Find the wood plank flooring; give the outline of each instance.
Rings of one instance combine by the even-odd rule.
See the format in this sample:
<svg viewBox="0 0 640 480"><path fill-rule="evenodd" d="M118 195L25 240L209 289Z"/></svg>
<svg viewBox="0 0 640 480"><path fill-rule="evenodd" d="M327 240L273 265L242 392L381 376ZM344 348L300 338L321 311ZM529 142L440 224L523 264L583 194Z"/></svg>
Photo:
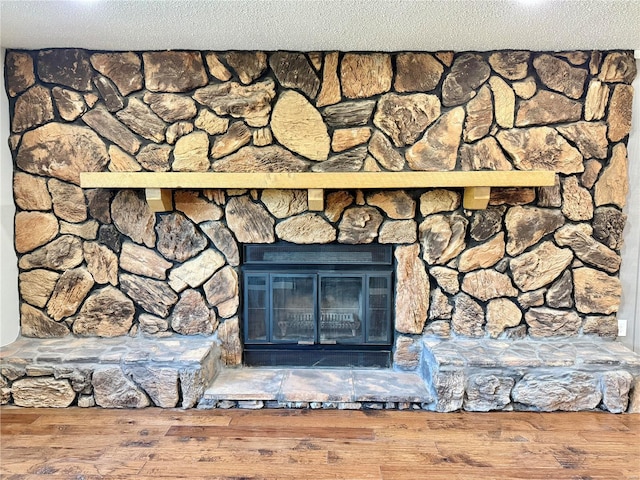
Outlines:
<svg viewBox="0 0 640 480"><path fill-rule="evenodd" d="M604 413L558 413L546 414L518 412L441 414L419 411L259 410L181 410L27 409L3 406L0 410L0 478L8 480L72 479L76 480L173 479L207 480L256 479L381 479L385 480L518 479L640 480L640 415L615 415Z"/></svg>

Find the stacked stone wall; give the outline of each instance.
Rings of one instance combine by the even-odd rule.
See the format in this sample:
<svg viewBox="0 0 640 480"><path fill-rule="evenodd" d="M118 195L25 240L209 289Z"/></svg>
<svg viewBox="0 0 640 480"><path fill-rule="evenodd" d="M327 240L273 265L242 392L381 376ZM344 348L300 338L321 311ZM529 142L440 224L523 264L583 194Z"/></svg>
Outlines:
<svg viewBox="0 0 640 480"><path fill-rule="evenodd" d="M152 335L217 335L225 364L241 363L239 252L242 243L383 243L396 244L395 366L418 369L422 335L474 338L552 338L591 335L615 338L621 287L618 275L628 186L626 145L631 124L632 81L637 73L632 51L531 52L527 51L407 53L194 52L95 52L73 49L7 52L5 60L12 132L9 141L14 161L15 245L18 256L22 335L33 337ZM488 210L464 211L459 189L325 191L325 211L308 212L305 190L174 190L172 212L153 214L138 190L80 189L79 174L84 171L298 172L489 170L552 170L558 174L554 188L493 188Z"/></svg>

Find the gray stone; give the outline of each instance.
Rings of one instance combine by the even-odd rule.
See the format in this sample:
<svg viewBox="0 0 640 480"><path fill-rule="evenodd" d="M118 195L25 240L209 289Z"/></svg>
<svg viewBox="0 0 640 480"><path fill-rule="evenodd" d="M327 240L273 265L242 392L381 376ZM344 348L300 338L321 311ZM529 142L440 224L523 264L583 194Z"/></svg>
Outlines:
<svg viewBox="0 0 640 480"><path fill-rule="evenodd" d="M418 244L408 246L398 246L395 250L395 257L397 262L396 273L396 286L395 307L396 315L395 328L398 332L410 334L421 334L428 316L430 289L430 285L424 264L419 257L420 248Z"/></svg>
<svg viewBox="0 0 640 480"><path fill-rule="evenodd" d="M80 238L70 235L62 235L49 243L28 254L22 256L18 263L19 268L26 270L36 268L43 268L62 271L77 267L83 262L82 242Z"/></svg>
<svg viewBox="0 0 640 480"><path fill-rule="evenodd" d="M559 230L555 235L555 239L559 246L569 246L577 257L584 262L597 267L610 273L614 273L619 270L621 262L621 257L606 246L594 239L591 235L591 227L585 228L580 225L568 225Z"/></svg>
<svg viewBox="0 0 640 480"><path fill-rule="evenodd" d="M541 244L533 250L523 254L511 260L511 269L516 285L523 291L529 291L538 289L550 283L558 277L573 260L573 255L569 249L560 249L548 241Z"/></svg>
<svg viewBox="0 0 640 480"><path fill-rule="evenodd" d="M611 413L622 413L626 412L629 404L629 392L633 383L633 377L628 371L620 371L604 372L602 379L602 384L603 396L602 400L604 408Z"/></svg>
<svg viewBox="0 0 640 480"><path fill-rule="evenodd" d="M205 250L196 257L189 260L179 265L172 269L169 275L169 284L177 293L188 287L197 288L203 284L220 268L225 264L225 259L220 253L210 248Z"/></svg>
<svg viewBox="0 0 640 480"><path fill-rule="evenodd" d="M357 126L362 126L367 124L371 117L377 101L371 100L359 101L344 102L324 108L321 113L328 127L339 128Z"/></svg>
<svg viewBox="0 0 640 480"><path fill-rule="evenodd" d="M16 101L14 107L11 126L11 131L15 133L20 133L37 126L42 125L54 119L53 106L50 90L39 85L37 85L24 92Z"/></svg>
<svg viewBox="0 0 640 480"><path fill-rule="evenodd" d="M518 255L532 245L536 244L540 239L556 230L565 223L564 217L560 211L533 207L528 207L516 206L509 209L505 218L505 224L507 231L507 245L506 250L509 255L514 256Z"/></svg>
<svg viewBox="0 0 640 480"><path fill-rule="evenodd" d="M20 332L22 336L37 338L51 338L67 336L70 333L68 328L62 323L57 323L51 319L41 311L25 303L20 306Z"/></svg>
<svg viewBox="0 0 640 480"><path fill-rule="evenodd" d="M197 90L193 96L196 101L210 108L218 115L230 115L235 118L242 118L251 127L265 127L268 123L271 110L271 102L275 96L275 82L269 78L263 81L246 86L233 82L228 82L220 84L213 84Z"/></svg>
<svg viewBox="0 0 640 480"><path fill-rule="evenodd" d="M35 79L33 59L27 52L12 51L8 51L5 60L5 69L7 81L7 92L9 96L14 97L26 90L35 83Z"/></svg>
<svg viewBox="0 0 640 480"><path fill-rule="evenodd" d="M171 327L175 331L183 335L210 335L215 331L216 319L215 315L207 306L201 293L196 290L190 289L182 292L170 318Z"/></svg>
<svg viewBox="0 0 640 480"><path fill-rule="evenodd" d="M130 154L135 154L140 149L141 143L137 136L132 132L123 124L113 116L102 106L99 106L82 115L82 120L90 127L101 136L114 143Z"/></svg>
<svg viewBox="0 0 640 480"><path fill-rule="evenodd" d="M429 312L429 319L449 319L452 317L453 307L449 302L449 297L445 294L444 294L440 288L437 288L433 290L432 289Z"/></svg>
<svg viewBox="0 0 640 480"><path fill-rule="evenodd" d="M480 55L470 53L466 53L457 57L454 62L449 74L445 78L442 88L443 105L448 106L453 106L460 105L472 99L476 94L475 89L481 85L489 78L490 72L490 68Z"/></svg>
<svg viewBox="0 0 640 480"><path fill-rule="evenodd" d="M474 212L469 229L469 233L473 239L482 242L486 241L502 229L503 216L506 209L505 207L490 207L486 209Z"/></svg>
<svg viewBox="0 0 640 480"><path fill-rule="evenodd" d="M338 243L359 244L371 243L378 235L378 231L383 219L378 210L372 207L354 207L346 210L339 225Z"/></svg>
<svg viewBox="0 0 640 480"><path fill-rule="evenodd" d="M462 216L458 214L450 215L433 215L426 218L419 226L419 240L423 247L423 258L430 265L441 264L445 264L450 260L454 258L466 248L465 240L468 221Z"/></svg>
<svg viewBox="0 0 640 480"><path fill-rule="evenodd" d="M455 298L454 305L454 309L451 322L452 329L458 335L478 338L484 336L485 315L482 307L468 295L464 293L460 293Z"/></svg>
<svg viewBox="0 0 640 480"><path fill-rule="evenodd" d="M428 323L424 330L424 336L433 336L441 338L449 338L451 331L451 326L449 320L436 320Z"/></svg>
<svg viewBox="0 0 640 480"><path fill-rule="evenodd" d="M58 49L42 50L38 52L37 67L38 75L41 80L47 83L51 83L60 84L81 91L91 91L91 79L93 74L89 60L89 55L84 49Z"/></svg>
<svg viewBox="0 0 640 480"><path fill-rule="evenodd" d="M225 257L228 264L232 266L238 266L240 263L238 245L230 231L220 222L211 221L200 224L200 229L207 235L214 245Z"/></svg>
<svg viewBox="0 0 640 480"><path fill-rule="evenodd" d="M616 339L618 335L618 323L616 315L610 315L608 316L586 316L586 317L582 327L584 335L594 334L604 338Z"/></svg>
<svg viewBox="0 0 640 480"><path fill-rule="evenodd" d="M422 351L421 346L421 342L411 337L401 335L396 339L393 361L394 366L402 370L416 370L420 364L420 359Z"/></svg>
<svg viewBox="0 0 640 480"><path fill-rule="evenodd" d="M175 408L179 400L178 381L178 371L173 368L165 367L137 366L125 367L125 374L129 377L146 392L155 406L163 408Z"/></svg>
<svg viewBox="0 0 640 480"><path fill-rule="evenodd" d="M401 147L415 143L428 126L432 124L440 115L440 102L437 96L424 94L399 95L388 92L378 102L373 121L376 126L391 138L396 147Z"/></svg>
<svg viewBox="0 0 640 480"><path fill-rule="evenodd" d="M506 275L490 269L481 269L466 274L462 283L462 290L476 298L485 301L495 298L502 297L512 297L517 296L518 292L513 286L510 278Z"/></svg>
<svg viewBox="0 0 640 480"><path fill-rule="evenodd" d="M89 216L105 224L110 224L112 221L110 213L110 208L112 196L112 192L107 189L89 189L84 191L87 199Z"/></svg>
<svg viewBox="0 0 640 480"><path fill-rule="evenodd" d="M474 375L469 377L467 382L466 393L464 401L464 410L485 412L495 410L503 410L511 401L510 395L515 382L513 378L507 377L501 377L494 375Z"/></svg>
<svg viewBox="0 0 640 480"><path fill-rule="evenodd" d="M530 336L535 338L550 337L564 337L577 335L581 326L581 319L575 311L568 311L552 309L547 307L541 307L539 308L531 308L525 314L525 320L529 327L528 331Z"/></svg>
<svg viewBox="0 0 640 480"><path fill-rule="evenodd" d="M535 69L543 84L551 89L562 93L571 98L578 99L581 97L584 91L584 85L587 75L586 69L572 67L561 59L547 54L542 54L533 59L533 64Z"/></svg>
<svg viewBox="0 0 640 480"><path fill-rule="evenodd" d="M225 318L229 318L236 314L239 303L239 287L238 276L236 270L230 266L226 266L214 274L209 281L204 284L204 292L209 305L217 308L220 317Z"/></svg>
<svg viewBox="0 0 640 480"><path fill-rule="evenodd" d="M320 81L316 73L303 53L279 51L270 55L269 60L269 64L279 82L283 87L301 90L305 95L311 99L315 99L320 86Z"/></svg>
<svg viewBox="0 0 640 480"><path fill-rule="evenodd" d="M94 284L94 280L92 276L84 266L72 269L66 270L60 277L57 282L47 306L47 314L53 319L58 321L75 313L84 300Z"/></svg>
<svg viewBox="0 0 640 480"><path fill-rule="evenodd" d="M573 270L574 282L575 299L577 311L583 313L610 314L617 311L620 305L621 295L621 283L619 278L610 276L603 272L589 268L584 267Z"/></svg>
<svg viewBox="0 0 640 480"><path fill-rule="evenodd" d="M89 239L96 239L95 231L97 230L97 238L98 242L105 245L115 252L120 253L122 243L121 241L120 234L117 230L114 225L101 225L98 230L97 222L94 221L95 225L92 229L93 237ZM82 225L91 225L91 222L87 222ZM78 235L85 239L85 236L78 234ZM69 234L73 232L65 232ZM84 226L81 230L84 231Z"/></svg>
<svg viewBox="0 0 640 480"><path fill-rule="evenodd" d="M228 156L221 160L214 162L212 166L213 170L217 172L241 172L256 173L279 172L299 172L308 170L309 166L308 162L298 157L282 147L274 145L263 147L257 147L247 146L242 148L237 152Z"/></svg>
<svg viewBox="0 0 640 480"><path fill-rule="evenodd" d="M612 207L600 207L595 210L592 224L593 228L593 234L594 238L608 246L609 248L617 250L621 249L624 241L623 232L628 216L616 208Z"/></svg>
<svg viewBox="0 0 640 480"><path fill-rule="evenodd" d="M461 106L453 109L439 117L433 125L429 127L422 138L405 152L405 157L412 170L432 171L453 170L456 165L458 150L460 143L465 112Z"/></svg>
<svg viewBox="0 0 640 480"><path fill-rule="evenodd" d="M16 380L11 387L11 392L14 405L21 407L52 408L64 408L70 406L76 398L76 394L73 390L67 379L56 379L49 377L33 377Z"/></svg>
<svg viewBox="0 0 640 480"><path fill-rule="evenodd" d="M122 291L128 295L137 304L148 312L164 318L168 316L170 308L178 301L178 297L174 291L164 282L145 278L134 275L126 274L120 274L120 280Z"/></svg>
<svg viewBox="0 0 640 480"><path fill-rule="evenodd" d="M172 213L162 217L156 226L156 231L158 236L157 249L165 258L179 262L183 262L193 257L205 249L207 245L207 239L196 228L194 224L182 215L177 213Z"/></svg>
<svg viewBox="0 0 640 480"><path fill-rule="evenodd" d="M277 237L288 242L299 244L318 244L329 243L335 240L337 235L335 228L320 215L313 213L307 213L290 217L278 223L275 230Z"/></svg>
<svg viewBox="0 0 640 480"><path fill-rule="evenodd" d="M527 374L517 383L512 392L513 401L529 408L541 411L577 411L594 409L599 403L602 397L597 384L597 380L590 374L579 372L569 372L562 375L554 374L541 374L533 373Z"/></svg>
<svg viewBox="0 0 640 480"><path fill-rule="evenodd" d="M560 278L553 283L547 292L546 296L547 304L553 308L572 308L574 304L573 301L573 285L571 273L569 271L565 271Z"/></svg>
<svg viewBox="0 0 640 480"><path fill-rule="evenodd" d="M111 210L111 214L113 221L118 230L132 239L135 243L142 243L149 247L154 247L156 242L156 234L154 230L155 222L155 216L151 211L146 201L142 198L140 194L131 190L120 190L116 195L112 203Z"/></svg>
<svg viewBox="0 0 640 480"><path fill-rule="evenodd" d="M16 165L25 172L53 177L76 184L80 184L80 172L102 171L109 161L105 145L93 131L85 127L57 123L53 122L29 131L24 134L16 158ZM77 147L82 144L82 148Z"/></svg>
<svg viewBox="0 0 640 480"><path fill-rule="evenodd" d="M132 325L135 312L134 303L120 291L113 287L108 286L92 293L83 305L78 314L73 319L73 331L76 335L108 337L127 335Z"/></svg>
<svg viewBox="0 0 640 480"><path fill-rule="evenodd" d="M194 51L184 52L176 51L143 52L145 87L152 92L185 92L206 85L208 80L200 52Z"/></svg>
<svg viewBox="0 0 640 480"><path fill-rule="evenodd" d="M168 320L164 319L145 313L140 314L138 318L140 330L144 333L152 335L162 332L166 332L169 328L169 324Z"/></svg>
<svg viewBox="0 0 640 480"><path fill-rule="evenodd" d="M132 52L111 52L107 53L98 53L91 55L90 61L94 68L114 82L122 95L128 95L143 88L143 79L141 71L141 61L139 56Z"/></svg>
<svg viewBox="0 0 640 480"><path fill-rule="evenodd" d="M150 405L150 401L146 394L129 379L122 371L119 367L105 367L103 368L95 369L92 380L96 404L104 408L143 408Z"/></svg>
<svg viewBox="0 0 640 480"><path fill-rule="evenodd" d="M437 412L451 412L462 409L463 404L463 400L465 389L465 374L460 370L455 370L451 371L441 371L434 375L433 382L433 386L436 393L437 403L435 408Z"/></svg>
<svg viewBox="0 0 640 480"><path fill-rule="evenodd" d="M225 213L228 227L235 235L238 241L242 243L272 243L275 241L274 230L274 220L262 206L251 201L250 197L244 196L231 198L226 206Z"/></svg>

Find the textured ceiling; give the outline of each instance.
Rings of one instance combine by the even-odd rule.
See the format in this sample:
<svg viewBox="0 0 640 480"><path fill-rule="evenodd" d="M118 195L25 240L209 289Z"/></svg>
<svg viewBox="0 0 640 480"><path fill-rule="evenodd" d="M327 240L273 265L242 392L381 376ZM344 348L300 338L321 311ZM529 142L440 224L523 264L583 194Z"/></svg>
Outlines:
<svg viewBox="0 0 640 480"><path fill-rule="evenodd" d="M556 50L569 49L640 49L640 0L137 0L48 0L1 0L1 46L8 48L76 47L113 50L187 49L342 50L480 50L507 49Z"/></svg>

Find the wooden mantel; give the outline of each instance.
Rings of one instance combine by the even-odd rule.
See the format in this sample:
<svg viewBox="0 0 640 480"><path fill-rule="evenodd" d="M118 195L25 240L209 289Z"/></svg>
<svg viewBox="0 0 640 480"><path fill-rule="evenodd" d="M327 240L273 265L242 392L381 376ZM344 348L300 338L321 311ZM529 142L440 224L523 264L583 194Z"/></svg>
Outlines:
<svg viewBox="0 0 640 480"><path fill-rule="evenodd" d="M127 188L144 189L147 200L153 212L172 210L170 190L176 189L308 189L309 210L318 211L324 210L324 189L400 189L440 187L445 188L464 188L463 207L467 209L483 209L488 206L491 187L530 187L551 186L555 185L555 171L436 171L434 172L332 172L328 173L300 172L278 173L224 173L200 172L81 172L81 188Z"/></svg>

